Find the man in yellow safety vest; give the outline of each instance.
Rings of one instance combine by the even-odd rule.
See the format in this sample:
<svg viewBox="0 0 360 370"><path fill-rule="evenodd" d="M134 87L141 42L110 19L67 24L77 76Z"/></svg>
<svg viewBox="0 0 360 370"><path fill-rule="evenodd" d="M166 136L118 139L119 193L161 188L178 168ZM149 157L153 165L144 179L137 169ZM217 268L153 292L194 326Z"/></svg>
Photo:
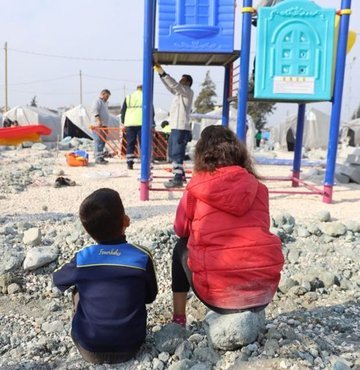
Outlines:
<svg viewBox="0 0 360 370"><path fill-rule="evenodd" d="M135 153L135 147L137 140L140 146L141 140L142 110L142 85L138 85L136 90L125 98L121 111L121 121L124 125L126 129L126 141L127 139L126 155L127 165L128 169L132 170L134 165Z"/></svg>

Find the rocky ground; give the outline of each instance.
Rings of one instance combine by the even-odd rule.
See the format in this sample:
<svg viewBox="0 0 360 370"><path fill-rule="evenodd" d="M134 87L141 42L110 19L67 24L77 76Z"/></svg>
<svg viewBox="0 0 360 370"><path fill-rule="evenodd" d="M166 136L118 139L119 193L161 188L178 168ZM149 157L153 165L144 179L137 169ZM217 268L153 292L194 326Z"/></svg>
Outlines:
<svg viewBox="0 0 360 370"><path fill-rule="evenodd" d="M211 333L213 323L207 309L190 293L187 330L169 323L171 317L170 267L172 249L176 240L171 224L177 199L159 198L145 206L128 207L133 223L128 232L128 240L145 246L152 250L158 275L159 294L155 302L148 307L148 333L146 342L134 360L117 366L88 364L81 359L69 336L71 309L70 293L61 294L52 284L51 273L71 257L76 250L91 243L77 219L76 210L80 203L68 208L64 207L65 197L76 203L72 198L74 192L80 192L79 197L84 195L77 177L77 186L64 189L54 190L51 185L59 170L55 150L41 150L34 157L29 151L24 155L7 151L0 152L1 169L0 218L0 369L132 369L176 370L299 369L332 369L337 370L360 369L360 267L360 217L339 219L337 207L333 209L336 216L324 209L312 213L311 217L295 218L287 212L272 211L273 232L281 237L286 260L278 293L266 310L265 329L256 337L255 327L246 320L241 323L229 317L231 326L239 326L249 337L237 338L238 332L228 332L229 321L217 322L215 329L225 334L217 337ZM44 189L52 200L57 190L59 204L56 208L51 200L33 203L39 188ZM289 210L295 209L299 199L289 200ZM355 214L351 203L344 203L350 215ZM98 182L90 186L100 187Z"/></svg>

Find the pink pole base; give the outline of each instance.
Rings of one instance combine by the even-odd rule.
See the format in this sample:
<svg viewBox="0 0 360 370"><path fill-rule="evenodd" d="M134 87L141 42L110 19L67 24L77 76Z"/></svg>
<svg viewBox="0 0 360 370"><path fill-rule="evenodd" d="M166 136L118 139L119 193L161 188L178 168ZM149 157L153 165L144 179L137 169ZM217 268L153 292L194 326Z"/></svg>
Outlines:
<svg viewBox="0 0 360 370"><path fill-rule="evenodd" d="M300 171L293 171L293 178L298 179L300 178ZM292 187L299 187L299 182L295 181L292 181Z"/></svg>
<svg viewBox="0 0 360 370"><path fill-rule="evenodd" d="M333 187L334 186L328 185L324 185L323 202L328 204L332 203Z"/></svg>
<svg viewBox="0 0 360 370"><path fill-rule="evenodd" d="M140 182L140 200L143 201L148 201L149 199L149 181L144 181L146 182Z"/></svg>

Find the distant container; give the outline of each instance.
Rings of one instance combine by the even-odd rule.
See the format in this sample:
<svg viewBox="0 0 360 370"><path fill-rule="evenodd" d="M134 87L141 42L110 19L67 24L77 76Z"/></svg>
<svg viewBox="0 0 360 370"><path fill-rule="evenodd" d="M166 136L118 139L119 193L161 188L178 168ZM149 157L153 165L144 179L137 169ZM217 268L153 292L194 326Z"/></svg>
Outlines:
<svg viewBox="0 0 360 370"><path fill-rule="evenodd" d="M328 100L332 99L335 40L335 9L323 9L310 0L286 0L273 7L263 7L259 9L257 32L256 63L255 70L255 98L279 100L296 100L307 101Z"/></svg>
<svg viewBox="0 0 360 370"><path fill-rule="evenodd" d="M225 53L229 53L233 52L234 46L234 30L235 0L159 0L159 33L158 50L164 52L194 52L199 53L204 52Z"/></svg>

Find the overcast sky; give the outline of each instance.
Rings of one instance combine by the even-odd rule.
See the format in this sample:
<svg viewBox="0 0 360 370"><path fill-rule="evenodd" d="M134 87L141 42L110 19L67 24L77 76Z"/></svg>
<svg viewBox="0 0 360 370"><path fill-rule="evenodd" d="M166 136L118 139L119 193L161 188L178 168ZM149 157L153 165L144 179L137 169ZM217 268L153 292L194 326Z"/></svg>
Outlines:
<svg viewBox="0 0 360 370"><path fill-rule="evenodd" d="M0 30L0 106L4 106L4 43L8 42L8 66L9 106L28 104L35 95L39 106L54 108L80 104L80 69L83 75L83 104L90 104L102 88L109 88L112 93L110 104L117 105L121 104L125 95L131 92L142 80L144 0L104 0L100 1L88 0L64 0L60 1L46 0L2 0ZM360 103L360 91L357 84L360 79L360 40L347 57L347 72L344 92L343 111L343 119L347 119L349 114ZM208 68L204 67L181 66L163 67L177 79L183 73L191 74L194 79L194 89L197 96ZM172 97L155 76L155 105L167 111ZM210 67L210 75L217 86L218 102L222 102L223 67ZM273 117L269 117L270 122L294 111L297 105L281 104ZM235 49L240 49L240 37L241 25L240 6L243 2L237 1ZM356 25L360 24L358 1L353 1L353 12L350 25L356 32L360 32ZM341 0L317 0L318 5L339 9ZM330 112L330 104L316 104L319 109Z"/></svg>

